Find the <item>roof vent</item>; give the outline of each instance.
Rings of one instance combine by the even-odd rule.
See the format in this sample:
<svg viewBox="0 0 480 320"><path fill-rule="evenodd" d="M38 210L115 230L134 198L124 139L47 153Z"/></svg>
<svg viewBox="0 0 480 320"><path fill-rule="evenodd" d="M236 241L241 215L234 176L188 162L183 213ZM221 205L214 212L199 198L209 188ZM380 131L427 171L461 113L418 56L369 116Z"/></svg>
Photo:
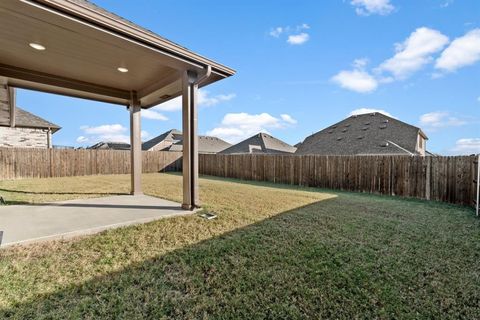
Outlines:
<svg viewBox="0 0 480 320"><path fill-rule="evenodd" d="M390 120L387 119L383 120L383 123L388 123L389 121Z"/></svg>
<svg viewBox="0 0 480 320"><path fill-rule="evenodd" d="M343 129L342 132L347 132L349 130L347 129Z"/></svg>
<svg viewBox="0 0 480 320"><path fill-rule="evenodd" d="M359 139L359 140L364 138L364 136L358 136L357 139Z"/></svg>
<svg viewBox="0 0 480 320"><path fill-rule="evenodd" d="M335 125L330 127L333 129L337 128L337 126Z"/></svg>
<svg viewBox="0 0 480 320"><path fill-rule="evenodd" d="M370 114L371 116L375 116L376 114L376 112Z"/></svg>
<svg viewBox="0 0 480 320"><path fill-rule="evenodd" d="M383 129L387 128L387 125L383 124L385 125L382 125L378 128Z"/></svg>
<svg viewBox="0 0 480 320"><path fill-rule="evenodd" d="M350 124L346 124L345 127L350 127L352 125Z"/></svg>
<svg viewBox="0 0 480 320"><path fill-rule="evenodd" d="M342 140L344 138L342 137L338 137L337 140L338 141Z"/></svg>
<svg viewBox="0 0 480 320"><path fill-rule="evenodd" d="M369 127L363 127L362 130L365 131L369 129Z"/></svg>
<svg viewBox="0 0 480 320"><path fill-rule="evenodd" d="M330 134L334 132L334 130L329 130L328 133Z"/></svg>
<svg viewBox="0 0 480 320"><path fill-rule="evenodd" d="M389 143L387 142L383 142L385 143L380 144L380 147L388 147L389 145Z"/></svg>
<svg viewBox="0 0 480 320"><path fill-rule="evenodd" d="M364 125L370 125L371 122L365 122Z"/></svg>

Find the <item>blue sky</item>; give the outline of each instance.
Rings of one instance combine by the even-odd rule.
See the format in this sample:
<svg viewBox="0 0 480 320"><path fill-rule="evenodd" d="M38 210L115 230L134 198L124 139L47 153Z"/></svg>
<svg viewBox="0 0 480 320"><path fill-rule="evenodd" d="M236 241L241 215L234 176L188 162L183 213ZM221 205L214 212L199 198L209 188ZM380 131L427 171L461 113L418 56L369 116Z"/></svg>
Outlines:
<svg viewBox="0 0 480 320"><path fill-rule="evenodd" d="M233 143L261 131L265 131L291 144L299 142L309 135L343 119L354 111L369 109L382 110L405 122L421 127L429 137L427 149L441 154L480 153L480 0L432 0L412 1L390 0L266 1L248 0L234 2L215 0L196 1L152 0L121 1L115 0L94 0L97 4L192 50L236 69L237 75L208 87L200 93L199 130L201 134L214 134ZM28 91L19 90L18 105L64 127L54 137L54 145L87 146L99 140L125 140L128 133L128 113L124 107ZM181 129L181 115L175 102L156 107L143 118L142 127L145 140L172 128Z"/></svg>

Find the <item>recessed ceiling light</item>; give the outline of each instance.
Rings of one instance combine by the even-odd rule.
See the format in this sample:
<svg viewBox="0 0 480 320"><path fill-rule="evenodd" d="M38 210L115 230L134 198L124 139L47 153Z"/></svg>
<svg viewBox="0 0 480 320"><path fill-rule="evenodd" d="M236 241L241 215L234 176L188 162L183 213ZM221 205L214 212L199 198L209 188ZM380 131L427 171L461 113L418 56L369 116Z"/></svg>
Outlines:
<svg viewBox="0 0 480 320"><path fill-rule="evenodd" d="M36 50L42 51L46 50L46 47L40 44L36 43L30 43L29 46Z"/></svg>
<svg viewBox="0 0 480 320"><path fill-rule="evenodd" d="M123 67L118 67L117 69L119 72L126 73L129 71L127 68Z"/></svg>

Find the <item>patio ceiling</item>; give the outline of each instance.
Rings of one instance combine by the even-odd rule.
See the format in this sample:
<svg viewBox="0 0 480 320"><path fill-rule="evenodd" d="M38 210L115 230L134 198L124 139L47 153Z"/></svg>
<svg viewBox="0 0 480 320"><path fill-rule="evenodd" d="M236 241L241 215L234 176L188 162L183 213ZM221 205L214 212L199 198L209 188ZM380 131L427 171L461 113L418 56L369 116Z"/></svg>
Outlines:
<svg viewBox="0 0 480 320"><path fill-rule="evenodd" d="M117 104L126 105L130 103L132 90L136 92L142 107L147 108L181 95L182 91L182 75L187 70L203 74L209 65L212 71L211 76L201 85L203 86L233 75L233 70L190 51L132 23L99 8L84 0L1 0L0 5L0 82L11 86L73 96ZM40 44L46 50L35 50L29 44ZM126 68L129 72L121 73L117 68Z"/></svg>

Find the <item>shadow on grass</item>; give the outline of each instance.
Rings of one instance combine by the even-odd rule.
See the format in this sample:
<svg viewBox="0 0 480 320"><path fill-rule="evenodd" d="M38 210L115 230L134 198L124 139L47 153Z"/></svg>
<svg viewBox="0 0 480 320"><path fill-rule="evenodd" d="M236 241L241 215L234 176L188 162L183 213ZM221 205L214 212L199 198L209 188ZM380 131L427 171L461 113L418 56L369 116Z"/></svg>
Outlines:
<svg viewBox="0 0 480 320"><path fill-rule="evenodd" d="M390 199L400 201L404 201L427 204L433 206L439 205L440 206L449 206L453 208L465 208L475 210L473 206L464 205L432 200L423 199L411 197L407 197L395 195L375 193L357 191L334 189L330 189L317 187L301 186L294 184L288 184L275 182L265 181L246 180L234 178L212 176L208 175L201 175L200 177L205 180L224 182L229 182L262 187L267 187L290 190L295 190L318 193L327 193L337 195L341 195L341 194L376 198L381 199ZM179 175L177 172L169 172L164 174Z"/></svg>
<svg viewBox="0 0 480 320"><path fill-rule="evenodd" d="M403 316L435 318L445 312L445 301L450 301L450 316L461 315L471 319L479 315L478 302L479 292L465 285L465 281L451 281L450 276L455 280L460 280L455 272L477 269L475 265L465 265L462 270L448 267L449 259L459 261L456 257L437 253L444 250L421 238L424 226L408 225L399 229L395 223L388 221L381 225L374 219L368 221L358 212L359 204L355 201L344 203L338 198L322 201L282 213L274 217L151 259L116 272L103 275L86 282L68 286L55 292L36 296L28 302L18 304L0 311L1 318L110 319L196 319L207 318L240 319L363 318L383 318ZM446 271L436 270L435 278L429 278L427 263L439 263ZM460 279L475 282L473 270L470 279ZM371 214L383 215L372 209ZM152 246L163 244L152 242Z"/></svg>

